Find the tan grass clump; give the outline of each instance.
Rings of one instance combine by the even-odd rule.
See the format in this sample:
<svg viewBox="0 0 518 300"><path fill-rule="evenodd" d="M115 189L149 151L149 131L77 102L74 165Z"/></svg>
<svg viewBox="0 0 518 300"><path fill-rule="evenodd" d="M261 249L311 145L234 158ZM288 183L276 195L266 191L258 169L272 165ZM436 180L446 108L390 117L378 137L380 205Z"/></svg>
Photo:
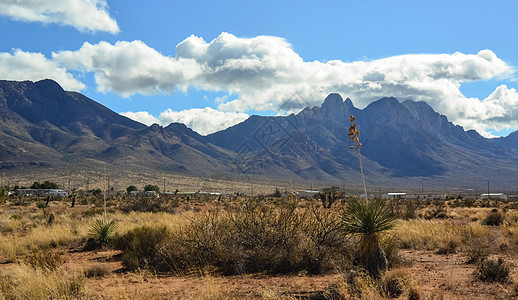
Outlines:
<svg viewBox="0 0 518 300"><path fill-rule="evenodd" d="M61 272L55 271L50 273L41 269L21 264L12 270L7 274L2 274L0 278L0 295L2 295L7 299L77 299L86 298L84 279L81 277L72 275L65 272Z"/></svg>
<svg viewBox="0 0 518 300"><path fill-rule="evenodd" d="M438 250L442 248L447 248L453 245L462 245L464 237L468 236L470 225L464 224L459 224L437 220L430 220L414 219L416 220L400 221L398 222L394 230L395 235L402 248L409 248L421 250Z"/></svg>

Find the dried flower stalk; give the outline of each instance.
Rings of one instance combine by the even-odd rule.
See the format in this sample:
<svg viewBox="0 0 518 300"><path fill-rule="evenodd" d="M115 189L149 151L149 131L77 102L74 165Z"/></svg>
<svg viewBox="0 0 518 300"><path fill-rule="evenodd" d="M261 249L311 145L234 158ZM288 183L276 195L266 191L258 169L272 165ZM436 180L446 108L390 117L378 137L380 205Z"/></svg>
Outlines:
<svg viewBox="0 0 518 300"><path fill-rule="evenodd" d="M360 132L357 128L357 124L355 122L354 124L355 118L352 114L350 117L351 126L349 128L349 133L348 135L350 139L355 145L350 147L350 149L352 149L356 148L358 152L358 155L360 167L362 182L364 190L364 194L367 199L368 197L366 187L364 174L363 170L362 161L360 150L360 148L362 145L359 140Z"/></svg>

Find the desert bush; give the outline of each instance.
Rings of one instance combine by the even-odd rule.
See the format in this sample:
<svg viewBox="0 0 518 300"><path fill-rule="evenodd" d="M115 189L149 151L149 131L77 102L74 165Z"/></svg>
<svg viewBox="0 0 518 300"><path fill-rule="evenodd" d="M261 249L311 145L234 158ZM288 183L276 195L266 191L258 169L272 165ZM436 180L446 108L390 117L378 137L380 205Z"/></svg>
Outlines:
<svg viewBox="0 0 518 300"><path fill-rule="evenodd" d="M455 239L449 239L442 241L439 245L439 246L436 252L436 253L441 255L448 254L453 254L457 252L457 248L461 245L460 244L459 240Z"/></svg>
<svg viewBox="0 0 518 300"><path fill-rule="evenodd" d="M163 248L163 253L171 267L177 271L185 271L194 268L214 268L220 273L225 275L260 272L275 273L286 273L302 271L317 274L331 270L337 265L350 262L349 242L339 230L339 217L331 212L326 214L321 210L312 211L308 210L300 211L292 205L274 208L263 205L249 203L239 211L231 212L209 213L192 219L190 223L171 235L167 240Z"/></svg>
<svg viewBox="0 0 518 300"><path fill-rule="evenodd" d="M389 202L389 207L395 217L401 219L405 220L414 219L417 217L417 211L419 208L419 201L408 199L396 199L398 200L393 200Z"/></svg>
<svg viewBox="0 0 518 300"><path fill-rule="evenodd" d="M498 226L504 223L504 217L502 213L498 212L498 210L496 209L492 209L491 211L482 222L483 225L494 226Z"/></svg>
<svg viewBox="0 0 518 300"><path fill-rule="evenodd" d="M38 201L37 204L37 208L44 209L42 208L47 208L48 206L46 202L44 201Z"/></svg>
<svg viewBox="0 0 518 300"><path fill-rule="evenodd" d="M168 232L166 227L156 227L142 226L134 229L121 236L116 237L114 243L116 248L123 251L122 258L122 262L125 267L132 270L135 269L151 268L156 269L164 269L165 267L163 257L160 252L160 248L163 241L167 238Z"/></svg>
<svg viewBox="0 0 518 300"><path fill-rule="evenodd" d="M18 214L14 213L16 214L11 215L10 219L15 220L21 220L22 218L22 216Z"/></svg>
<svg viewBox="0 0 518 300"><path fill-rule="evenodd" d="M505 283L509 281L510 270L508 266L504 263L503 259L500 258L496 260L491 259L487 259L480 261L474 273L475 277L481 281Z"/></svg>
<svg viewBox="0 0 518 300"><path fill-rule="evenodd" d="M488 257L490 253L489 248L489 242L480 238L473 238L466 246L465 250L465 254L467 258L466 263L470 264L479 263L484 260Z"/></svg>
<svg viewBox="0 0 518 300"><path fill-rule="evenodd" d="M389 236L381 240L381 247L385 253L388 265L388 270L396 267L400 267L407 266L411 264L411 262L400 255L398 250L400 246L398 240L393 236Z"/></svg>
<svg viewBox="0 0 518 300"><path fill-rule="evenodd" d="M403 295L405 299L417 300L421 298L419 289L415 281L412 277L410 273L407 269L396 269L387 272L381 279L381 286L387 297L392 298L397 298Z"/></svg>
<svg viewBox="0 0 518 300"><path fill-rule="evenodd" d="M447 211L445 207L446 206L441 205L439 206L434 206L433 208L426 210L423 216L423 218L427 220L436 219L443 219L447 218Z"/></svg>
<svg viewBox="0 0 518 300"><path fill-rule="evenodd" d="M54 251L50 251L47 249L39 251L34 249L32 253L26 260L27 264L31 266L36 269L40 269L46 272L55 271L58 267L62 265L63 263L62 255L58 252Z"/></svg>
<svg viewBox="0 0 518 300"><path fill-rule="evenodd" d="M105 266L100 264L97 264L83 271L83 275L87 278L98 277L102 277L108 275L110 272L108 268L108 267Z"/></svg>
<svg viewBox="0 0 518 300"><path fill-rule="evenodd" d="M362 299L379 300L386 299L388 298L382 286L380 281L373 278L367 273L361 270L351 269L344 273L343 278L339 280L336 284L327 291L324 292L325 299L347 299L358 300Z"/></svg>

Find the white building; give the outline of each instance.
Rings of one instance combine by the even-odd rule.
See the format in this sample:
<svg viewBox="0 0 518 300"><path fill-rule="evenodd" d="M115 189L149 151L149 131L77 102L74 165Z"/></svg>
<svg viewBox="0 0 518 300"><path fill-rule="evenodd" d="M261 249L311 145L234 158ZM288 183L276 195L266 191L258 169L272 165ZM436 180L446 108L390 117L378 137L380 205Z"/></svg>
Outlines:
<svg viewBox="0 0 518 300"><path fill-rule="evenodd" d="M316 191L306 190L304 191L300 191L296 192L297 195L302 198L310 198L315 197L318 193L319 195L319 191Z"/></svg>
<svg viewBox="0 0 518 300"><path fill-rule="evenodd" d="M49 189L48 192L49 195L53 196L68 197L68 192L64 190L60 189Z"/></svg>
<svg viewBox="0 0 518 300"><path fill-rule="evenodd" d="M389 192L391 193L387 193L387 197L393 199L405 199L407 194L408 193L398 192Z"/></svg>
<svg viewBox="0 0 518 300"><path fill-rule="evenodd" d="M481 194L480 197L482 199L486 199L503 200L507 200L507 195L506 195L502 193L484 193L486 194Z"/></svg>

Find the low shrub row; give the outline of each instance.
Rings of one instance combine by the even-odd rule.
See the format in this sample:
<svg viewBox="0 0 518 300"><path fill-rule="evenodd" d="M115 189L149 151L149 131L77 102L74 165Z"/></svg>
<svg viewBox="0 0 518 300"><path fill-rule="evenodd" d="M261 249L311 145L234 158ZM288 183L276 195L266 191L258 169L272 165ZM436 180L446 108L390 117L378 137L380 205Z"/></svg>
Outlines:
<svg viewBox="0 0 518 300"><path fill-rule="evenodd" d="M350 264L352 244L340 230L338 214L328 210L312 209L301 210L289 205L279 208L273 208L256 204L247 206L236 212L208 213L194 218L186 225L175 231L168 230L164 227L152 227L144 226L136 228L116 238L114 244L117 248L123 251L122 258L123 263L128 269L147 268L163 271L188 272L194 269L214 268L220 273L226 275L261 272L272 273L289 273L303 271L313 274L319 274L333 269L335 265Z"/></svg>

